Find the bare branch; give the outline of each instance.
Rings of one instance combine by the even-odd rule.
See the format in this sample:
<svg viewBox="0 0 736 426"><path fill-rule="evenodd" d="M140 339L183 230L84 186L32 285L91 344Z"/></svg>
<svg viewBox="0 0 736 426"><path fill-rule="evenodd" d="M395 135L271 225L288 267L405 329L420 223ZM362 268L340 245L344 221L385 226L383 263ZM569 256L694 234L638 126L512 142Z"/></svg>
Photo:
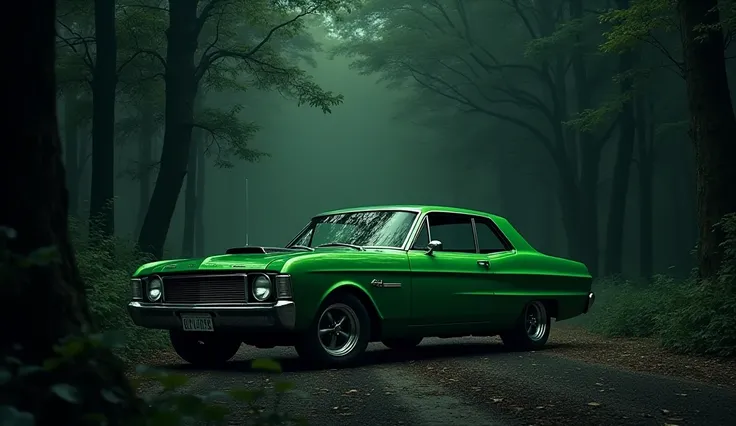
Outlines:
<svg viewBox="0 0 736 426"><path fill-rule="evenodd" d="M165 58L159 53L153 50L147 49L143 49L137 51L127 59L118 67L117 72L119 73L136 58L141 55L148 55L159 61L165 71L167 68L167 63Z"/></svg>

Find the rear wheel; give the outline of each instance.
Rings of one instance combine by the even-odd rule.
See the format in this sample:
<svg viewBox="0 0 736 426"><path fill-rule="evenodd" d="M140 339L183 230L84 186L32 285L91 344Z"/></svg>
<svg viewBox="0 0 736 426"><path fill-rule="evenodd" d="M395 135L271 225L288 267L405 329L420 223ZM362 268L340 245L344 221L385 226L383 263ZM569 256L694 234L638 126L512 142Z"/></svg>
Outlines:
<svg viewBox="0 0 736 426"><path fill-rule="evenodd" d="M225 336L212 333L208 333L186 332L173 329L170 333L170 338L173 348L180 357L187 362L197 366L216 366L224 364L232 358L237 352L241 344L240 340Z"/></svg>
<svg viewBox="0 0 736 426"><path fill-rule="evenodd" d="M322 365L344 365L355 361L363 354L369 341L371 324L369 314L362 302L356 297L351 294L342 294L330 298L322 305L314 321L301 337L296 349L300 356L314 363Z"/></svg>
<svg viewBox="0 0 736 426"><path fill-rule="evenodd" d="M382 340L382 343L389 348L395 350L409 350L414 348L420 344L423 339L422 337L407 337L405 338L397 338Z"/></svg>
<svg viewBox="0 0 736 426"><path fill-rule="evenodd" d="M538 301L534 301L527 304L524 309L523 313L513 329L501 334L501 338L506 346L516 350L532 350L540 348L545 345L549 337L551 326L551 319L544 303Z"/></svg>

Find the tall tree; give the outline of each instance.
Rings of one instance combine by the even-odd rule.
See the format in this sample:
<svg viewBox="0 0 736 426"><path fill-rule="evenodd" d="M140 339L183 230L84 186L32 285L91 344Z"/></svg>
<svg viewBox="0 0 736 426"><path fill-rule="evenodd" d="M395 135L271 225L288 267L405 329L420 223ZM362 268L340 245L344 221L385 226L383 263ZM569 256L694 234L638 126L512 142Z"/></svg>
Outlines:
<svg viewBox="0 0 736 426"><path fill-rule="evenodd" d="M677 9L683 33L683 54L688 103L690 111L690 131L696 154L698 219L699 225L699 239L697 252L700 278L712 278L717 272L723 258L723 243L725 236L723 231L714 227L726 214L736 212L736 193L732 186L736 179L736 168L733 163L736 156L736 122L726 70L725 46L717 0L677 0Z"/></svg>
<svg viewBox="0 0 736 426"><path fill-rule="evenodd" d="M168 3L168 20L166 58L160 58L164 70L166 90L164 139L158 176L138 241L139 247L157 257L162 257L164 245L189 161L192 128L199 127L214 134L214 128L194 121L194 102L200 82L211 72L229 65L254 76L262 88L276 88L304 103L320 108L327 113L331 107L342 102L342 97L323 90L311 80L305 72L296 66L289 64L274 46L280 37L290 38L303 31L303 17L310 15L335 12L346 4L347 0L293 0L277 2L239 2L232 0L211 0L201 3L197 0L182 0ZM243 132L250 133L241 127L238 137L230 138L230 150L242 159L256 159L260 154L247 147ZM208 33L199 60L195 58L202 32L207 25L215 28ZM236 36L238 27L250 29L245 40ZM237 111L233 111L228 121L237 120Z"/></svg>
<svg viewBox="0 0 736 426"><path fill-rule="evenodd" d="M92 131L92 183L90 195L90 228L111 236L114 232L114 208L112 204L114 199L115 153L114 137L115 133L115 109L117 78L116 4L114 0L94 0L95 54L94 68L91 82L93 102Z"/></svg>
<svg viewBox="0 0 736 426"><path fill-rule="evenodd" d="M27 365L39 365L54 354L54 348L62 337L82 334L91 327L84 286L76 267L74 254L70 245L67 226L67 195L56 111L56 92L54 71L55 47L55 2L50 0L33 0L16 4L13 19L7 22L12 45L25 53L22 66L8 68L6 77L12 82L3 93L4 104L14 103L15 107L6 111L5 137L0 142L3 154L0 158L0 198L11 201L0 208L0 278L4 287L2 320L6 325L14 321L15 327L1 327L0 362L6 367L10 356ZM109 424L121 424L140 412L131 388L120 367L109 357L98 357L94 361L66 364L47 372L50 382L39 381L37 385L3 389L3 403L33 414L37 425L81 424L87 421L81 416L87 413L101 413ZM52 383L66 383L78 391L80 397L79 404L68 404L47 391ZM117 402L113 404L101 394L100 389L116 389Z"/></svg>

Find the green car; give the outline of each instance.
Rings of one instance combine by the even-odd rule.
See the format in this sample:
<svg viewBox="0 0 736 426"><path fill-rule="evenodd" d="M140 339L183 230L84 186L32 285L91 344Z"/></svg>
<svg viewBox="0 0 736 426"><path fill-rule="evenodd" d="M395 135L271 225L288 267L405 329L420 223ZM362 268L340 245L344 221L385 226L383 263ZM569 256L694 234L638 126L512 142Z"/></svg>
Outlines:
<svg viewBox="0 0 736 426"><path fill-rule="evenodd" d="M592 277L583 263L545 255L535 250L505 218L478 211L438 206L382 206L339 210L319 214L284 248L246 246L230 249L225 254L196 259L163 260L146 264L137 269L131 281L132 299L127 308L136 325L169 331L174 350L188 363L203 365L223 364L234 356L242 343L259 347L294 346L301 357L318 364L341 365L357 360L371 341L379 341L394 350L412 350L426 337L500 336L505 344L516 350L533 350L547 343L552 319L565 320L587 312L593 304Z"/></svg>

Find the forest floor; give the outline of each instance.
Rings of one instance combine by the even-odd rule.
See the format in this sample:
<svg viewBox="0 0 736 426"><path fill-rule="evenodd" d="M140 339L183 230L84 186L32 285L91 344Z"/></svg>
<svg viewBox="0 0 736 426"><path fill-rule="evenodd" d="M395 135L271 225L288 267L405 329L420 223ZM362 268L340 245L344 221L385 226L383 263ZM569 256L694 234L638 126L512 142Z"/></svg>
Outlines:
<svg viewBox="0 0 736 426"><path fill-rule="evenodd" d="M155 364L190 376L189 391L196 393L240 387L272 386L275 375L250 370L249 360L258 357L274 358L282 364L284 372L278 380L292 381L301 392L285 399L283 408L306 417L311 424L344 426L369 424L382 425L655 425L736 425L736 360L673 354L661 349L654 340L605 338L578 327L561 325L554 327L547 348L536 352L520 353L506 351L497 338L427 339L412 353L396 353L377 343L371 344L364 363L356 368L313 370L302 365L291 348L260 350L244 346L231 364L220 370L199 370L184 364L170 351L159 355ZM238 424L238 412L235 408L233 424ZM145 385L144 392L155 392L154 388Z"/></svg>

